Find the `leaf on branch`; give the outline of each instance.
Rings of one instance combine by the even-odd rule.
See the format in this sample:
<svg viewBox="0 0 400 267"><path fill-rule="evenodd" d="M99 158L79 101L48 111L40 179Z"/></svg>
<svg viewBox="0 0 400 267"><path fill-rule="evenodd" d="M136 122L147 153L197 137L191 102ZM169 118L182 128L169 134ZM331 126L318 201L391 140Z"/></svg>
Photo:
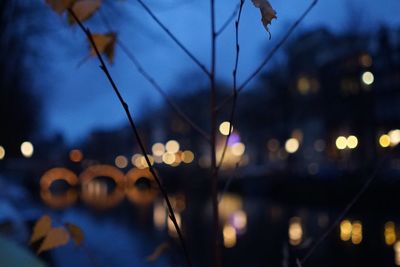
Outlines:
<svg viewBox="0 0 400 267"><path fill-rule="evenodd" d="M262 18L261 20L266 30L269 34L269 38L271 39L271 34L268 27L272 20L277 18L276 14L277 14L275 10L272 7L268 0L252 0L254 6L260 9Z"/></svg>
<svg viewBox="0 0 400 267"><path fill-rule="evenodd" d="M64 12L69 8L73 5L72 4L77 0L46 0L46 3L56 12L61 15Z"/></svg>
<svg viewBox="0 0 400 267"><path fill-rule="evenodd" d="M111 33L101 34L92 34L92 37L95 44L99 52L99 53L104 54L108 59L110 63L113 63L114 57L114 52L116 40L116 33L114 32L109 32ZM90 53L92 56L96 56L96 52L93 46L91 45L91 50ZM90 45L90 41L89 39L89 41Z"/></svg>
<svg viewBox="0 0 400 267"><path fill-rule="evenodd" d="M84 239L84 234L81 228L74 224L70 223L66 223L65 225L71 237L79 247L80 243L81 244Z"/></svg>
<svg viewBox="0 0 400 267"><path fill-rule="evenodd" d="M72 6L72 10L78 19L82 22L88 19L100 8L101 4L101 0L75 0L75 1ZM68 19L69 23L72 24L76 23L75 19L70 15L69 14Z"/></svg>
<svg viewBox="0 0 400 267"><path fill-rule="evenodd" d="M39 254L45 251L51 250L51 249L59 247L68 243L70 236L66 229L63 227L57 227L59 228L54 228L49 231L46 236L44 240L40 246L37 252Z"/></svg>
<svg viewBox="0 0 400 267"><path fill-rule="evenodd" d="M51 219L48 215L44 215L37 221L33 229L33 232L31 236L30 243L31 245L34 241L35 242L46 236L51 229Z"/></svg>
<svg viewBox="0 0 400 267"><path fill-rule="evenodd" d="M157 260L165 250L169 248L169 244L166 242L164 242L158 246L154 251L153 253L146 257L146 261L151 262L153 262Z"/></svg>

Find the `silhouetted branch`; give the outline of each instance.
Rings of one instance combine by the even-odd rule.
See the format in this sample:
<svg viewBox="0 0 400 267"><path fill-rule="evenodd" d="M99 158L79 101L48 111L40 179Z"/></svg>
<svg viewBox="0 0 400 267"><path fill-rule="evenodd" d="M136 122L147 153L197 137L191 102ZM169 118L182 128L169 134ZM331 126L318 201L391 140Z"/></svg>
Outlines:
<svg viewBox="0 0 400 267"><path fill-rule="evenodd" d="M210 77L210 107L210 111L211 115L210 120L210 142L211 164L211 196L212 200L213 220L213 232L214 242L213 246L214 252L214 267L222 267L221 246L221 236L219 224L218 195L218 173L216 159L216 125L217 113L215 108L217 103L216 102L216 83L215 79L216 55L216 41L217 37L216 33L215 16L215 0L210 0L210 7L211 29L210 28L211 36L211 65L209 79Z"/></svg>
<svg viewBox="0 0 400 267"><path fill-rule="evenodd" d="M348 212L360 198L365 192L376 178L379 171L381 169L385 159L382 159L381 161L375 169L375 170L365 182L361 188L358 192L345 207L343 210L328 229L315 243L305 255L299 262L302 264L304 264L317 248L339 224L340 222L345 216Z"/></svg>
<svg viewBox="0 0 400 267"><path fill-rule="evenodd" d="M313 1L297 20L294 23L288 30L283 37L275 46L266 57L260 64L249 76L239 87L237 91L238 91L239 94L247 85L265 66L288 39L290 36L298 26L304 19L308 14L314 7L317 4L318 0L313 0ZM218 110L222 108L232 97L233 99L233 94L223 100L216 108Z"/></svg>
<svg viewBox="0 0 400 267"><path fill-rule="evenodd" d="M222 166L225 155L227 150L229 139L233 130L233 126L234 114L236 109L237 99L237 74L239 58L240 47L239 44L239 26L244 0L240 0L238 15L237 19L235 22L235 46L236 48L235 63L233 71L233 94L232 92L233 97L233 101L230 114L229 120L229 131L225 141L221 158L217 167L217 171Z"/></svg>
<svg viewBox="0 0 400 267"><path fill-rule="evenodd" d="M232 13L221 27L216 33L217 36L219 36L229 25L235 18L237 13L239 12L240 6L243 4L239 3L238 3L235 8L233 12Z"/></svg>
<svg viewBox="0 0 400 267"><path fill-rule="evenodd" d="M166 26L162 23L146 4L141 0L137 0L137 1L151 17L162 29L190 58L207 76L210 76L210 73L202 63L188 50Z"/></svg>
<svg viewBox="0 0 400 267"><path fill-rule="evenodd" d="M188 116L176 103L163 89L148 72L144 70L143 66L128 48L121 39L117 39L116 42L117 44L128 58L133 64L137 69L137 70L153 87L164 99L178 115L192 127L196 131L206 140L209 141L209 137L205 131L191 119ZM104 15L100 11L101 18L109 31L112 31L112 27Z"/></svg>
<svg viewBox="0 0 400 267"><path fill-rule="evenodd" d="M191 267L191 263L185 242L179 226L176 219L174 212L167 193L162 185L160 180L154 168L151 163L142 140L129 110L129 106L124 100L109 71L95 43L92 35L89 29L85 27L82 23L78 18L71 8L69 8L68 11L78 24L89 40L100 62L100 67L106 76L112 87L127 116L129 122L142 153L145 158L147 164L151 173L159 188L167 204L170 219L173 223L176 230L186 258L188 267Z"/></svg>

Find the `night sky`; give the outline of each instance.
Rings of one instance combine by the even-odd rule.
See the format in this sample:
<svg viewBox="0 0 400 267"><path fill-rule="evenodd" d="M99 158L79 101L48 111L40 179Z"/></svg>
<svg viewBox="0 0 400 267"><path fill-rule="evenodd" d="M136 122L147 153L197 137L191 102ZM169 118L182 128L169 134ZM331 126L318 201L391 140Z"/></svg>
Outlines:
<svg viewBox="0 0 400 267"><path fill-rule="evenodd" d="M81 140L93 129L116 127L126 124L126 117L121 107L103 74L98 67L97 59L93 58L81 63L88 53L88 46L82 32L76 27L70 27L46 6L42 4L48 22L49 36L42 41L42 68L34 75L42 98L44 122L42 133L48 136L60 131L70 143ZM146 69L160 84L165 90L172 94L184 94L199 86L193 77L205 80L205 75L187 57L134 1L118 1L116 12L105 6L101 10L118 34L118 38L128 45ZM321 0L299 27L297 34L309 29L325 27L335 32L358 30L365 33L377 31L383 23L394 28L400 27L400 0ZM290 25L307 7L311 1L306 0L278 1L272 0L271 4L277 12L278 19L273 21L271 26L272 40L268 42L268 35L260 21L260 12L248 0L246 2L241 23L240 39L241 51L238 76L239 82L247 77ZM209 1L200 0L182 1L163 0L149 2L153 10L178 38L208 67L210 59L210 44ZM131 108L135 119L151 111L149 107L163 104L163 99L136 70L122 52L117 47L115 63L111 68L112 74ZM217 79L230 84L234 60L234 26L233 22L218 40ZM233 11L237 1L219 0L217 4L217 27L219 27ZM97 14L87 25L95 32L103 32L108 31Z"/></svg>

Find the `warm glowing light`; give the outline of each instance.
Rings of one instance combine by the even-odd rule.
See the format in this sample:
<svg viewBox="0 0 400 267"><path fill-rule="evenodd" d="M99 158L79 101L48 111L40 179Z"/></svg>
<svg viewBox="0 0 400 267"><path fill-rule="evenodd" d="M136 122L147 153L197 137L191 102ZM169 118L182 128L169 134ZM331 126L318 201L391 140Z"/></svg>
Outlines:
<svg viewBox="0 0 400 267"><path fill-rule="evenodd" d="M394 130L390 130L388 134L390 138L390 142L392 146L395 146L400 143L400 130L398 129Z"/></svg>
<svg viewBox="0 0 400 267"><path fill-rule="evenodd" d="M167 213L166 209L162 203L158 202L157 202L154 207L153 214L153 218L154 226L160 231L164 229L166 222L167 217Z"/></svg>
<svg viewBox="0 0 400 267"><path fill-rule="evenodd" d="M173 222L172 222L171 218L168 217L168 224L167 222L168 228L168 232L170 235L171 236L176 238L178 235L175 227ZM175 215L176 221L179 227L181 227L181 217L179 213L175 212Z"/></svg>
<svg viewBox="0 0 400 267"><path fill-rule="evenodd" d="M230 130L231 126L230 128L231 124L227 121L222 122L219 126L219 130L221 134L226 136L229 135Z"/></svg>
<svg viewBox="0 0 400 267"><path fill-rule="evenodd" d="M306 94L310 91L311 87L309 79L305 77L300 77L297 82L297 88L300 93L304 95L305 94Z"/></svg>
<svg viewBox="0 0 400 267"><path fill-rule="evenodd" d="M165 147L164 144L160 143L157 143L153 144L152 148L152 152L154 156L159 156L159 157L163 155L165 151Z"/></svg>
<svg viewBox="0 0 400 267"><path fill-rule="evenodd" d="M223 195L218 204L219 214L220 219L223 223L224 222L228 221L235 212L242 210L243 204L242 198L239 195L227 193Z"/></svg>
<svg viewBox="0 0 400 267"><path fill-rule="evenodd" d="M163 154L162 158L164 163L170 165L171 165L175 162L176 156L175 154L171 153L167 153Z"/></svg>
<svg viewBox="0 0 400 267"><path fill-rule="evenodd" d="M131 159L131 163L136 167L140 169L143 169L144 167L142 163L142 155L140 154L134 154Z"/></svg>
<svg viewBox="0 0 400 267"><path fill-rule="evenodd" d="M181 158L184 163L191 163L194 159L194 153L192 151L188 150L187 150L182 153Z"/></svg>
<svg viewBox="0 0 400 267"><path fill-rule="evenodd" d="M0 160L4 159L5 155L5 150L3 146L0 146Z"/></svg>
<svg viewBox="0 0 400 267"><path fill-rule="evenodd" d="M391 139L389 135L385 134L384 134L380 136L379 141L380 146L384 148L389 147L391 143Z"/></svg>
<svg viewBox="0 0 400 267"><path fill-rule="evenodd" d="M149 167L146 159L144 156L142 156L140 157L141 165L144 167L142 168L147 168ZM148 160L149 160L151 165L153 166L154 164L154 159L151 155L147 155Z"/></svg>
<svg viewBox="0 0 400 267"><path fill-rule="evenodd" d="M165 147L167 152L170 153L177 153L179 151L180 147L179 143L175 140L171 140L167 142Z"/></svg>
<svg viewBox="0 0 400 267"><path fill-rule="evenodd" d="M128 165L128 160L125 156L121 155L120 155L115 158L115 165L119 168L126 168Z"/></svg>
<svg viewBox="0 0 400 267"><path fill-rule="evenodd" d="M246 229L247 221L247 217L246 213L242 210L237 210L239 211L235 211L232 216L232 226L237 230L240 232L244 231Z"/></svg>
<svg viewBox="0 0 400 267"><path fill-rule="evenodd" d="M390 221L385 224L384 232L385 242L388 246L393 245L396 241L396 235L395 224L392 222Z"/></svg>
<svg viewBox="0 0 400 267"><path fill-rule="evenodd" d="M362 225L360 221L354 221L352 227L352 231L351 240L353 244L360 244L362 240Z"/></svg>
<svg viewBox="0 0 400 267"><path fill-rule="evenodd" d="M289 238L289 243L294 246L299 245L302 241L303 231L301 223L301 219L298 217L294 217L290 219L288 232Z"/></svg>
<svg viewBox="0 0 400 267"><path fill-rule="evenodd" d="M231 146L231 150L232 154L236 156L240 156L244 154L245 150L245 145L243 143L239 142L240 143L235 143L235 144Z"/></svg>
<svg viewBox="0 0 400 267"><path fill-rule="evenodd" d="M224 246L227 248L231 248L235 246L237 241L236 232L235 228L232 226L228 224L223 227L223 234Z"/></svg>
<svg viewBox="0 0 400 267"><path fill-rule="evenodd" d="M374 75L369 71L367 71L363 73L361 77L362 82L366 85L371 85L374 81Z"/></svg>
<svg viewBox="0 0 400 267"><path fill-rule="evenodd" d="M340 150L342 150L346 148L347 146L347 141L346 137L342 136L339 136L336 140L335 145L336 143L336 147Z"/></svg>
<svg viewBox="0 0 400 267"><path fill-rule="evenodd" d="M33 155L34 149L34 148L31 142L26 141L22 143L20 148L21 152L24 157L29 158Z"/></svg>
<svg viewBox="0 0 400 267"><path fill-rule="evenodd" d="M351 135L347 137L347 147L351 149L352 149L356 148L358 144L358 140L356 136L352 135Z"/></svg>
<svg viewBox="0 0 400 267"><path fill-rule="evenodd" d="M298 150L299 146L299 142L298 140L294 138L291 138L287 140L285 144L285 150L289 153L294 153Z"/></svg>
<svg viewBox="0 0 400 267"><path fill-rule="evenodd" d="M83 158L83 155L81 151L77 149L74 149L70 151L69 156L70 160L73 162L81 162Z"/></svg>
<svg viewBox="0 0 400 267"><path fill-rule="evenodd" d="M350 221L348 220L343 220L340 224L340 236L341 240L345 241L349 241L351 239L352 229L352 225Z"/></svg>
<svg viewBox="0 0 400 267"><path fill-rule="evenodd" d="M395 252L395 262L396 266L400 266L400 241L398 241L394 244L393 248Z"/></svg>

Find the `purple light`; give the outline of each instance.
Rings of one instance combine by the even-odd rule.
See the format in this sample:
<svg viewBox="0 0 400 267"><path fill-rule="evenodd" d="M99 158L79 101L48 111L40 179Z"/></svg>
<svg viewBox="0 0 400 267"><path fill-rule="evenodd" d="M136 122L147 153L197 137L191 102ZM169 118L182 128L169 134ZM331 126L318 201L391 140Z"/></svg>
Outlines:
<svg viewBox="0 0 400 267"><path fill-rule="evenodd" d="M240 136L236 133L232 133L229 138L228 141L228 146L231 146L239 142L240 142Z"/></svg>

